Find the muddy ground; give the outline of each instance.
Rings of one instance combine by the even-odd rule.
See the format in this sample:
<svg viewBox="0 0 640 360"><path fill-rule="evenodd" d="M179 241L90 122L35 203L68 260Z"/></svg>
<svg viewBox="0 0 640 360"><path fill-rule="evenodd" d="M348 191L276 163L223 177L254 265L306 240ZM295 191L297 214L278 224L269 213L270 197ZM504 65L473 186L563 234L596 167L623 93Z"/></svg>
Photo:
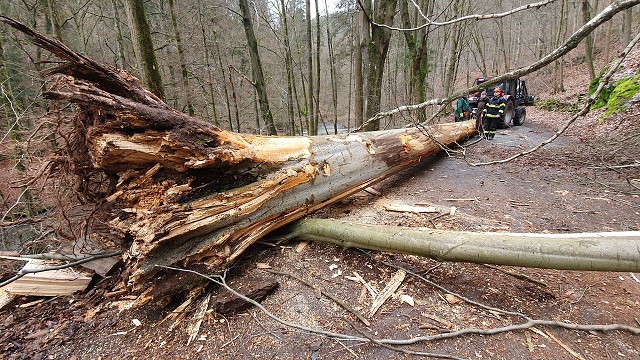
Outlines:
<svg viewBox="0 0 640 360"><path fill-rule="evenodd" d="M564 271L442 262L413 256L345 249L315 242L303 246L295 241L279 245L255 244L227 274L227 280L242 284L254 276L278 280L279 288L261 302L264 307L280 319L316 329L378 339L407 339L471 328L496 328L524 322L523 318L503 312L517 312L536 319L553 320L569 324L621 324L640 328L640 274ZM499 131L494 141L483 140L466 148L466 160L459 152L441 155L373 186L381 195L358 193L314 216L363 223L491 232L548 232L553 233L640 230L640 199L625 187L627 178L639 178L637 170L609 171L589 166L591 145L583 143L580 132L560 139L534 154L503 165L470 166L466 163L499 159L535 145L551 136L557 126L547 120L553 114L530 107L526 125ZM162 321L179 303L173 300L159 301L135 310L124 310L133 300L128 297L103 298L114 286L117 273L111 278L97 279L87 293L50 299L20 298L0 313L0 357L7 359L109 359L116 358L165 359L401 359L418 357L378 345L311 334L275 321L256 308L226 318L209 309L205 315L197 336L187 345L193 315L207 293L213 298L225 290L211 286L186 311L186 319L172 328L173 321ZM492 335L465 335L445 340L423 341L397 348L465 359L640 359L640 336L621 331L579 331L539 325L530 330L518 330ZM386 301L373 317L368 317L373 298L354 277L355 271L379 292L401 267L409 272L393 297ZM385 211L386 204L456 206L455 214L416 214ZM268 266L273 270L298 275L338 298L368 319L368 326L325 295L286 275L275 275L258 268ZM485 306L470 303L447 294L447 290ZM403 295L412 296L413 306L401 301ZM504 271L525 275L531 279L515 277Z"/></svg>

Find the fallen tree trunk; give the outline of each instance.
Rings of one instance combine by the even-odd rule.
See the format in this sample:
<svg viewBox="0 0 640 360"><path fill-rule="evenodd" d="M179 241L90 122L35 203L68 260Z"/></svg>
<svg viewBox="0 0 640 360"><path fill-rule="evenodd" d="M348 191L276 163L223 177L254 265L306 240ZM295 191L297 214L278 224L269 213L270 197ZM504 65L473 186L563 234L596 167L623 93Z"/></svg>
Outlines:
<svg viewBox="0 0 640 360"><path fill-rule="evenodd" d="M618 232L555 234L508 233L487 233L409 228L390 226L371 225L323 219L305 219L297 222L287 229L292 237L304 240L333 243L348 248L353 247L423 256L443 261L466 262L568 270L640 272L640 232Z"/></svg>
<svg viewBox="0 0 640 360"><path fill-rule="evenodd" d="M38 45L65 60L62 64L50 70L48 74L58 74L51 89L43 94L49 99L70 101L79 105L74 132L77 138L72 160L78 167L102 171L114 181L115 187L106 198L116 215L110 222L111 227L129 248L124 257L130 271L129 282L134 285L154 273L157 265L185 264L202 261L214 268L220 268L234 260L250 245L267 233L371 185L440 151L442 145L448 145L476 134L473 122L441 124L426 128L415 128L357 134L311 137L267 137L227 132L205 122L175 111L141 86L138 80L123 71L101 65L72 51L60 42L49 39L10 19L2 17L2 21L25 33Z"/></svg>

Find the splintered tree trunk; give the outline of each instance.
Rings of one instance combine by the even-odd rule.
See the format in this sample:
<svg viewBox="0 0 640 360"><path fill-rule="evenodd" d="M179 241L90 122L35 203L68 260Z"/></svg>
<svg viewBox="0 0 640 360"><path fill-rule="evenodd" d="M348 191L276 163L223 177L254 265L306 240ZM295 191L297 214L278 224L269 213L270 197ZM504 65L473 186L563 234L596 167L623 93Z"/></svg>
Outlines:
<svg viewBox="0 0 640 360"><path fill-rule="evenodd" d="M34 38L35 43L65 60L50 72L61 74L53 82L58 85L44 94L49 99L70 101L79 104L78 125L79 140L83 142L89 155L91 168L103 171L117 181L116 189L107 199L116 214L109 224L114 232L129 246L125 259L130 271L129 281L134 285L154 273L159 265L203 263L218 269L233 261L250 245L267 233L373 184L439 151L442 144L451 144L475 133L473 122L443 124L425 129L403 129L381 132L311 137L273 137L231 133L174 110L140 85L139 81L122 71L100 65L71 51L59 42L47 39L20 24L5 18L0 18Z"/></svg>

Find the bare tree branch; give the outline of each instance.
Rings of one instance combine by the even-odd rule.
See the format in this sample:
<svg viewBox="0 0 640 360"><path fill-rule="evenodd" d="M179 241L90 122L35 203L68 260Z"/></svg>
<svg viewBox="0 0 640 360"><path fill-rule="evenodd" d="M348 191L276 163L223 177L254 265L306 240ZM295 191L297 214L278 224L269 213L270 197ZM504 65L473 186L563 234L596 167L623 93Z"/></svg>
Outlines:
<svg viewBox="0 0 640 360"><path fill-rule="evenodd" d="M582 331L616 331L614 330L626 331L636 335L640 335L640 328L625 325L617 324L602 325L598 324L593 325L573 324L549 320L532 319L523 314L497 309L499 312L511 315L519 316L525 319L525 323L511 325L487 329L464 329L447 333L442 333L433 335L416 337L405 339L376 339L375 343L379 345L409 345L418 343L457 337L468 334L492 335L511 331L528 329L537 326L550 326ZM266 315L275 321L286 326L307 332L339 339L366 342L374 342L372 338L347 335L308 327L287 321L280 318L268 311L264 306L252 299L236 291L226 283L226 272L222 275L208 276L192 270L184 269L160 265L156 265L159 267L172 270L192 273L207 279L223 287L234 295L255 306ZM486 305L482 305L483 308L490 309L494 309ZM473 304L480 304L474 301L469 302ZM443 287L438 285L438 288L444 289Z"/></svg>

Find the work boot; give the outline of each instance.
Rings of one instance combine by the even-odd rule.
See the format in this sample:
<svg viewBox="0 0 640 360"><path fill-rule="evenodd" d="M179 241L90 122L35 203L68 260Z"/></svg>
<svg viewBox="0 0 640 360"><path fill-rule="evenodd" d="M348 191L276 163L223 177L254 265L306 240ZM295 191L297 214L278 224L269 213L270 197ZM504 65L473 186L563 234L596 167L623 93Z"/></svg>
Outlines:
<svg viewBox="0 0 640 360"><path fill-rule="evenodd" d="M493 140L493 139L495 135L495 133L491 133L487 134L487 139L489 140Z"/></svg>

